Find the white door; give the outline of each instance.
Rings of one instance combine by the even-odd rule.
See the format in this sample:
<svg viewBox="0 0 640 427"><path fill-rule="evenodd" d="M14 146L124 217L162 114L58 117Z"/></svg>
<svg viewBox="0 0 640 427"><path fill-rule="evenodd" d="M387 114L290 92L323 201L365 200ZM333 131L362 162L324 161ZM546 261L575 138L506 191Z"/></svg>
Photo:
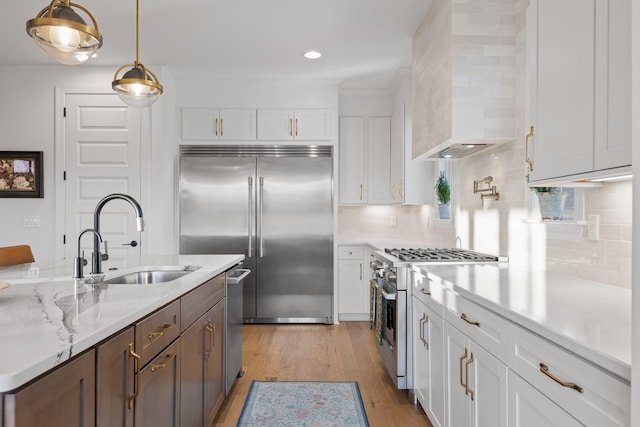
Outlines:
<svg viewBox="0 0 640 427"><path fill-rule="evenodd" d="M140 112L125 105L116 94L100 94L66 94L64 100L66 115L64 122L64 135L65 201L64 210L66 243L64 252L66 258L76 256L78 234L84 229L93 227L93 215L97 202L110 193L125 193L140 201L141 187ZM136 229L135 212L129 203L119 200L113 200L104 207L100 219L100 231L104 240L108 241L110 260L103 263L103 272L113 267L125 267L125 257L140 255L141 243L140 233ZM89 263L84 272L89 274L93 238L85 235L82 240L82 247ZM128 245L133 241L137 242L135 247Z"/></svg>
<svg viewBox="0 0 640 427"><path fill-rule="evenodd" d="M293 110L288 110L262 109L257 111L257 130L258 140L281 140L285 141L294 139L294 115Z"/></svg>
<svg viewBox="0 0 640 427"><path fill-rule="evenodd" d="M429 351L427 348L429 337L429 321L426 311L427 306L414 296L413 299L413 328L414 332L413 341L413 349L414 353L413 358L414 365L413 369L414 373L414 391L418 400L426 413L428 405L427 398L428 393L429 373L428 367L429 363Z"/></svg>
<svg viewBox="0 0 640 427"><path fill-rule="evenodd" d="M472 406L470 411L472 427L482 427L486 426L499 427L507 427L507 408L508 404L507 393L507 368L504 364L481 347L472 341L471 346L471 352L473 360L469 367L467 380L469 387L473 392Z"/></svg>
<svg viewBox="0 0 640 427"><path fill-rule="evenodd" d="M342 204L365 204L364 198L366 186L365 177L365 130L363 117L340 117L340 140L339 145L340 149L339 168L340 173L339 180L339 202Z"/></svg>
<svg viewBox="0 0 640 427"><path fill-rule="evenodd" d="M390 198L390 163L391 121L390 117L368 117L368 145L367 149L368 161L367 204L389 204Z"/></svg>
<svg viewBox="0 0 640 427"><path fill-rule="evenodd" d="M446 377L447 409L445 420L447 427L462 427L469 426L470 421L469 414L470 397L466 392L465 384L467 384L465 368L465 363L470 359L469 344L469 339L454 327L446 322L444 327L445 333Z"/></svg>
<svg viewBox="0 0 640 427"><path fill-rule="evenodd" d="M444 321L438 314L429 307L425 307L428 318L428 341L429 345L428 356L428 383L426 395L426 407L424 408L433 427L444 427L445 411L445 378L444 341Z"/></svg>
<svg viewBox="0 0 640 427"><path fill-rule="evenodd" d="M256 140L256 109L220 109L220 126L219 131L221 140Z"/></svg>
<svg viewBox="0 0 640 427"><path fill-rule="evenodd" d="M331 113L327 110L295 110L294 131L294 137L298 140L331 140Z"/></svg>
<svg viewBox="0 0 640 427"><path fill-rule="evenodd" d="M344 314L361 314L368 312L368 307L364 303L365 301L363 279L363 260L338 260L339 306L339 313Z"/></svg>

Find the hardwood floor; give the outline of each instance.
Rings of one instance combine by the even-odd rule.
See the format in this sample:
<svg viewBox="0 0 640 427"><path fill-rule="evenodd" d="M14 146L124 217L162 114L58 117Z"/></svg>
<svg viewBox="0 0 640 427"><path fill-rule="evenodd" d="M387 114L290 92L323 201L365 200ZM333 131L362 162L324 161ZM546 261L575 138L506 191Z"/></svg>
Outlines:
<svg viewBox="0 0 640 427"><path fill-rule="evenodd" d="M343 322L339 325L243 325L243 355L244 377L238 378L222 406L212 426L235 426L242 410L252 380L358 381L370 427L420 426L433 427L420 406L411 404L408 399L406 390L397 390L391 381L376 347L374 336L367 322Z"/></svg>

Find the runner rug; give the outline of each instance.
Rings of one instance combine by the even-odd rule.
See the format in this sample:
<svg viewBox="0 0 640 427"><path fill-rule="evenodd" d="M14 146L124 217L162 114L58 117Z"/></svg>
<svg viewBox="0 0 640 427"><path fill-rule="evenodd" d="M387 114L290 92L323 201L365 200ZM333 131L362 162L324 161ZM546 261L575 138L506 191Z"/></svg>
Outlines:
<svg viewBox="0 0 640 427"><path fill-rule="evenodd" d="M237 426L269 426L286 427L293 426L300 427L369 426L368 420L363 405L357 382L266 382L253 380L240 417Z"/></svg>

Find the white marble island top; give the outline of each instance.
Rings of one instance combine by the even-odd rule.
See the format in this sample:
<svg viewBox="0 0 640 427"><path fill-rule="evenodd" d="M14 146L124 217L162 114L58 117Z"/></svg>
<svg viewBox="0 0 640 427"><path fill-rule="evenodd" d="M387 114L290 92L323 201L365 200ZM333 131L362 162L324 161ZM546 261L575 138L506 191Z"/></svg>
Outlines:
<svg viewBox="0 0 640 427"><path fill-rule="evenodd" d="M424 266L420 268L432 279L457 293L569 350L596 365L628 381L631 377L631 290L598 283L558 273L502 264L474 264L476 265Z"/></svg>
<svg viewBox="0 0 640 427"><path fill-rule="evenodd" d="M2 347L0 354L0 393L13 390L96 344L235 265L244 259L243 255L170 255L126 260L127 268L105 274L105 280L131 272L143 270L141 266L155 268L198 266L197 270L173 281L162 284L130 285L91 285L71 278L73 274L72 259L49 266L35 266L28 270L17 268L0 269L0 280L11 284L8 288L0 290L0 340Z"/></svg>

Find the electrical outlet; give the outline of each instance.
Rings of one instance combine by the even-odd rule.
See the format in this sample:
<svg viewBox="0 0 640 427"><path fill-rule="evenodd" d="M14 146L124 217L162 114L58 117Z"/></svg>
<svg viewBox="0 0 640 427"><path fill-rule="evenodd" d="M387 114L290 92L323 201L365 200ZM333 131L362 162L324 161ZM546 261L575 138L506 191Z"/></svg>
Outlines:
<svg viewBox="0 0 640 427"><path fill-rule="evenodd" d="M592 241L599 241L599 215L595 214L588 215L587 230L587 240Z"/></svg>
<svg viewBox="0 0 640 427"><path fill-rule="evenodd" d="M397 217L395 215L391 215L389 218L391 227L392 226L397 226Z"/></svg>
<svg viewBox="0 0 640 427"><path fill-rule="evenodd" d="M24 217L23 218L23 228L36 228L40 227L40 217L38 216L26 216Z"/></svg>

